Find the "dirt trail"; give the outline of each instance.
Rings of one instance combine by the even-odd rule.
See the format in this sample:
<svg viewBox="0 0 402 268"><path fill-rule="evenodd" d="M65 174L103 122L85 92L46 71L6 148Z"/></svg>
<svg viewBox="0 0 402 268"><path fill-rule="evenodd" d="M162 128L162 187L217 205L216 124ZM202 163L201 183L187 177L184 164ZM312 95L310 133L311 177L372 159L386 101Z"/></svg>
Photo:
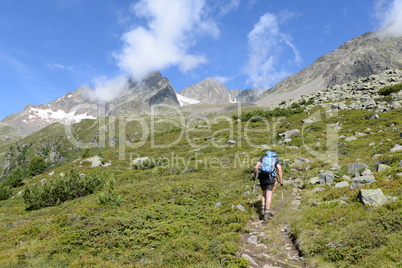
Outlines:
<svg viewBox="0 0 402 268"><path fill-rule="evenodd" d="M275 217L281 217L281 224L279 225L270 220L266 221L261 221L258 219L259 215L254 214L254 220L247 223L247 228L249 232L244 234L240 241L241 252L241 256L249 260L251 264L249 267L278 268L281 267L312 267L305 263L303 257L299 256L299 252L293 243L291 237L291 226L284 226L282 201L273 203L271 210ZM294 187L289 198L285 199L285 203L290 202L291 206L290 211L286 211L286 213L294 213L300 204L301 197L298 189ZM276 199L281 198L281 190L280 187L275 190Z"/></svg>

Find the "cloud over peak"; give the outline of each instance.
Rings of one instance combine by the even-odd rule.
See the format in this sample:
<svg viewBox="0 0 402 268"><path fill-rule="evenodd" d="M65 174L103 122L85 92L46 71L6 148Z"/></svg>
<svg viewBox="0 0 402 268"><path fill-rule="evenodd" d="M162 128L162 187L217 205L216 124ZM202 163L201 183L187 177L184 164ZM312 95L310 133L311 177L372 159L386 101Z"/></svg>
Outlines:
<svg viewBox="0 0 402 268"><path fill-rule="evenodd" d="M278 16L268 12L261 17L247 37L248 41L248 61L245 70L249 77L246 82L247 84L251 84L255 87L269 88L282 79L289 75L286 68L279 61L284 50L288 50L290 49L292 57L291 63L301 63L301 58L297 48L293 45L293 40L291 36L282 32L279 25L293 16L290 12L284 12Z"/></svg>
<svg viewBox="0 0 402 268"><path fill-rule="evenodd" d="M375 5L375 16L378 22L377 29L381 30L381 34L390 35L398 37L402 36L402 0L378 0Z"/></svg>
<svg viewBox="0 0 402 268"><path fill-rule="evenodd" d="M214 20L208 17L204 10L205 0L173 0L169 1L161 0L142 0L132 5L132 12L139 18L145 20L145 25L137 27L130 31L123 34L122 39L124 43L122 50L114 55L121 70L136 80L141 80L152 71L161 70L168 67L177 66L182 72L186 72L208 61L203 54L192 54L188 51L196 42L197 37L203 35L210 36L215 38L219 36L219 30Z"/></svg>

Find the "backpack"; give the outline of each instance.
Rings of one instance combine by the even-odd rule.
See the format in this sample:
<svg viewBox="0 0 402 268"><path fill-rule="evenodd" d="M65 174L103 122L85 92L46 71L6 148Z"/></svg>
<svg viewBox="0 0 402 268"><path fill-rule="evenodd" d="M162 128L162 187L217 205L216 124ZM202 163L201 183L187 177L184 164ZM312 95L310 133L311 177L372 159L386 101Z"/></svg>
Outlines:
<svg viewBox="0 0 402 268"><path fill-rule="evenodd" d="M275 183L276 175L277 177L276 170L276 164L278 163L278 159L277 154L276 152L268 151L267 150L266 155L265 155L261 164L261 168L259 172L259 176L258 177L260 181L260 183L265 184L271 184Z"/></svg>

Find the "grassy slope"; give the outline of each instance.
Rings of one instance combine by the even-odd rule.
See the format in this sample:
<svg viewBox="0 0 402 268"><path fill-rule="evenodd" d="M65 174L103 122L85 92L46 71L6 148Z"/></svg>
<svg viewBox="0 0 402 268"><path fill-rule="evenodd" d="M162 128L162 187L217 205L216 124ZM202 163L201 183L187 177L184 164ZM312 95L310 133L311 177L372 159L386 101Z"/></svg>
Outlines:
<svg viewBox="0 0 402 268"><path fill-rule="evenodd" d="M327 170L331 165L312 155L311 150L321 154L325 153L327 124L337 122L343 125L338 135L352 135L355 131L363 132L369 127L374 133L349 143L339 140L339 164L342 168L337 175L344 175L348 164L359 158L374 172L378 161L393 166L393 172L375 173L377 182L363 188L381 188L386 195L398 196L399 200L381 208L364 207L356 199L358 190L337 189L328 187L326 191L315 193L311 192L312 186L307 186L300 210L296 213L290 213L289 220L307 259L321 266L368 266L373 263L392 267L400 264L401 182L396 173L402 171L397 167L402 154L388 152L399 139L401 120L400 109L381 114L381 120L365 120L372 113L367 111L341 111L334 117L309 125L309 129L293 138L289 145L274 145L278 133L295 128L302 129L301 119L309 117L306 113L292 116L266 128L262 122L252 123L232 123L212 117L193 124L199 127L187 129L188 136L183 132L171 131L159 132L167 127L174 130L177 124L171 123L172 117L166 117L160 124L153 144L151 139L137 149L132 146L120 147L121 138L115 147L103 148L105 159L113 162L111 167L90 168L71 161L53 169L55 176L41 175L25 180L26 185L32 185L45 178L50 181L61 172L67 173L72 167L85 174L98 173L117 180L115 193L123 196L121 207L99 206L97 194L69 201L58 206L32 211L27 210L21 195L17 195L24 187L15 188L13 198L0 203L0 266L100 266L119 267L123 265L153 266L219 266L221 261L226 258L225 264L239 265L240 261L234 256L238 249L238 240L251 214L250 175L255 159L266 151L260 145L267 144L278 150L281 159L291 159L284 166L286 181L301 176L307 184L309 178L317 176L319 170ZM74 136L85 142L92 142L98 128L96 121L85 120L73 128ZM168 159L158 167L141 170L134 169L130 164L130 156L147 156L158 162L162 156ZM56 130L39 132L23 141L43 139L47 140L63 135L64 128ZM312 202L332 200L342 196L348 197L348 206L322 205L311 207ZM127 139L134 141L142 135L133 121L126 126ZM108 126L105 143L109 145L110 137L119 137L119 122L112 124L108 118L105 123L114 126L114 130ZM309 167L289 167L288 163L301 156L310 159ZM64 136L61 140L64 149L69 147L68 141ZM72 160L82 153L82 149L69 155ZM331 242L344 245L335 249L327 245ZM245 213L233 207L240 204L246 208ZM230 146L226 144L228 140L237 140L237 144ZM121 148L125 149L124 161L119 154ZM292 184L284 188L287 195L291 190ZM378 153L383 154L378 160L371 157ZM96 154L99 148L92 148L91 153ZM216 122L203 128L200 123L205 124ZM318 147L313 146L318 142L322 144ZM368 146L374 140L375 146ZM303 144L309 145L311 149L307 149ZM220 201L222 206L214 207ZM214 139L204 139L214 135ZM229 130L232 126L233 136Z"/></svg>

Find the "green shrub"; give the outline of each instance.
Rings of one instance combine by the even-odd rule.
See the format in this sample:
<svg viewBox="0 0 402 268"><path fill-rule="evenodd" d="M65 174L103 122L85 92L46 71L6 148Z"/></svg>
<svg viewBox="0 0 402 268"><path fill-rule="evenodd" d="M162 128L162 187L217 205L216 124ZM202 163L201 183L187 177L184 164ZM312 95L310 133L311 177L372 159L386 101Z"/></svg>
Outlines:
<svg viewBox="0 0 402 268"><path fill-rule="evenodd" d="M115 180L114 178L106 182L106 192L100 193L99 196L99 204L103 205L120 206L121 204L121 195L120 195L116 197L116 195L114 192L115 184Z"/></svg>
<svg viewBox="0 0 402 268"><path fill-rule="evenodd" d="M90 148L86 148L83 153L82 156L82 158L86 158L90 156L89 149Z"/></svg>
<svg viewBox="0 0 402 268"><path fill-rule="evenodd" d="M5 200L11 197L12 193L12 188L11 190L9 186L4 184L5 183L0 183L0 201L3 200Z"/></svg>
<svg viewBox="0 0 402 268"><path fill-rule="evenodd" d="M28 170L28 176L35 176L39 174L42 174L46 169L46 163L44 159L39 156L35 156L30 162Z"/></svg>
<svg viewBox="0 0 402 268"><path fill-rule="evenodd" d="M402 83L398 83L400 84L396 84L391 86L387 86L383 88L378 91L378 94L384 96L390 95L392 93L399 92L402 88Z"/></svg>
<svg viewBox="0 0 402 268"><path fill-rule="evenodd" d="M235 120L239 119L244 122L248 121L252 122L256 122L260 121L264 119L270 119L274 117L289 117L294 114L299 114L303 112L304 108L297 103L293 103L291 107L287 108L280 108L278 107L273 110L255 110L251 112L242 113L239 118L239 116L235 114L232 118Z"/></svg>
<svg viewBox="0 0 402 268"><path fill-rule="evenodd" d="M7 184L13 187L17 187L22 185L23 177L23 170L19 165L18 167L14 169L12 173L8 176L6 180Z"/></svg>
<svg viewBox="0 0 402 268"><path fill-rule="evenodd" d="M81 178L76 170L72 169L71 172L63 177L59 176L56 180L49 182L45 182L42 188L39 188L37 184L32 187L25 187L23 197L26 204L33 209L39 209L43 207L54 206L62 203L68 200L73 200L73 199L91 194L96 190L101 189L104 184L104 178L98 175L88 175Z"/></svg>

